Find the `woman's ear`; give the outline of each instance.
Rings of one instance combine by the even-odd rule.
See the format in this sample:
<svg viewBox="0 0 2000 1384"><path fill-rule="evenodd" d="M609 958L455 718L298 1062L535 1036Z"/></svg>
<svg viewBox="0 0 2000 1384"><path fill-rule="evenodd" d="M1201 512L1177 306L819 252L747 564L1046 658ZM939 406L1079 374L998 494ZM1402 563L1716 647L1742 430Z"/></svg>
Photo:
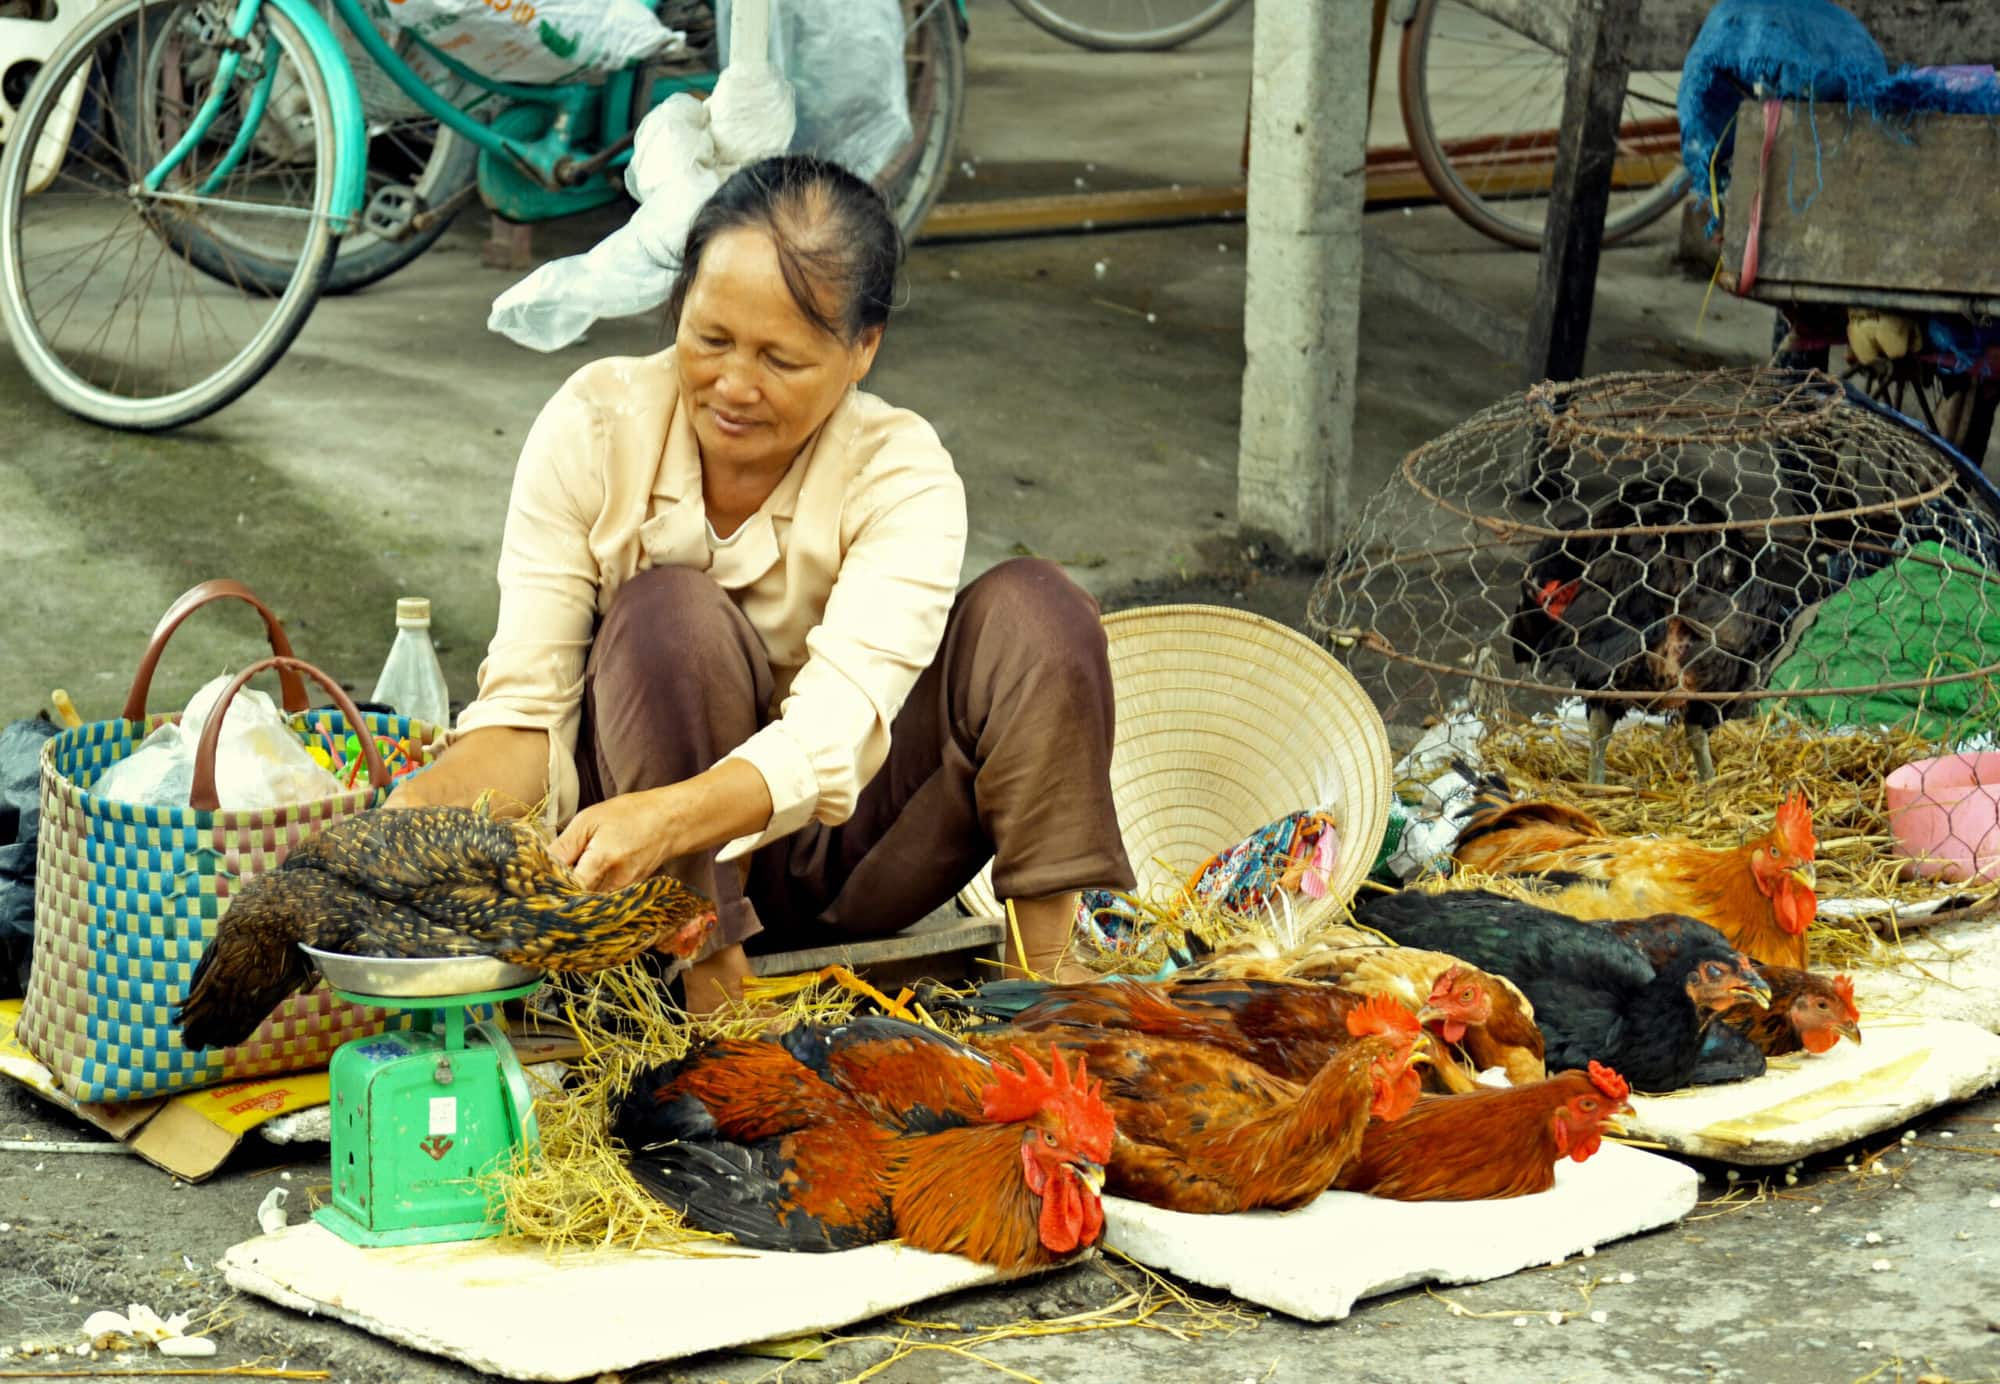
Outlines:
<svg viewBox="0 0 2000 1384"><path fill-rule="evenodd" d="M865 329L851 349L851 383L858 385L870 371L883 337L883 326L877 325Z"/></svg>

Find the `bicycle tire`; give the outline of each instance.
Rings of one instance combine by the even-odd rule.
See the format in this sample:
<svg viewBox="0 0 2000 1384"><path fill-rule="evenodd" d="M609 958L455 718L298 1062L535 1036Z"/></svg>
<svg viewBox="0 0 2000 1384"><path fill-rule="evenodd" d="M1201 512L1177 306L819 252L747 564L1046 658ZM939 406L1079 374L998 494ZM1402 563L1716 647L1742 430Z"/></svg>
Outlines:
<svg viewBox="0 0 2000 1384"><path fill-rule="evenodd" d="M1418 0L1414 15L1405 28L1399 58L1399 100L1407 139L1426 179L1442 203L1462 221L1492 239L1520 249L1538 250L1542 243L1542 226L1507 216L1500 205L1482 198L1459 173L1438 131L1429 92L1428 57L1440 0ZM1610 245L1632 236L1670 212L1684 197L1690 182L1684 169L1678 169L1644 196L1607 214L1601 243Z"/></svg>
<svg viewBox="0 0 2000 1384"><path fill-rule="evenodd" d="M912 138L910 144L875 179L906 240L914 241L922 225L948 183L965 112L967 84L963 37L952 0L911 0L924 6L918 15L919 23L906 42L930 45L932 60L923 74L934 79L929 94L911 91Z"/></svg>
<svg viewBox="0 0 2000 1384"><path fill-rule="evenodd" d="M1055 37L1087 49L1120 52L1170 50L1212 31L1245 5L1249 0L1215 0L1190 19L1153 29L1124 33L1093 28L1061 13L1059 6L1047 0L1013 0L1014 7L1035 25Z"/></svg>
<svg viewBox="0 0 2000 1384"><path fill-rule="evenodd" d="M79 111L88 114L99 67L111 73L95 96L97 121L112 120L118 65L145 49L145 27L153 16L186 11L188 0L121 0L90 15L55 52L28 93L0 160L0 312L25 370L55 403L73 414L109 427L133 431L165 430L207 417L243 395L283 356L309 317L334 262L338 238L331 225L336 158L330 92L303 36L279 10L265 7L260 17L283 59L297 68L311 118L316 153L321 153L302 246L286 288L275 295L269 319L218 368L187 384L148 396L117 392L129 364L137 387L151 366L121 361L109 387L88 377L67 360L34 313L22 236L34 155L52 118L74 124L53 183L70 179L88 188L91 177L75 173L76 141L89 124L77 111L65 117L59 109L72 80L85 84ZM140 224L132 248L142 254L148 234L171 250L175 240L162 227L183 214L158 201L142 212L131 195L114 187L110 197L123 200ZM118 240L108 236L56 330L67 327L95 270ZM138 181L132 166L108 141L105 148L125 167L128 186ZM124 305L129 268L108 323ZM155 254L144 288L166 257L163 252ZM133 316L130 344L136 349L141 323ZM94 351L83 351L81 359L96 362ZM44 275L41 284L55 278L61 268ZM37 199L50 196L51 189L38 189ZM181 340L178 319L171 342Z"/></svg>

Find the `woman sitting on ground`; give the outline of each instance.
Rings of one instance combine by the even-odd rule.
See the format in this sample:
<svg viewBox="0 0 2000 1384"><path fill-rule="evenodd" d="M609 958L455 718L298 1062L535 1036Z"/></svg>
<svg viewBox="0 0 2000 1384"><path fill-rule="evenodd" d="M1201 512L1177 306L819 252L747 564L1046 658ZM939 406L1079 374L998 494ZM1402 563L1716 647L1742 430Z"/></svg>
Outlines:
<svg viewBox="0 0 2000 1384"><path fill-rule="evenodd" d="M933 428L860 389L881 344L897 282L901 242L890 212L869 185L819 159L764 160L732 176L696 214L669 304L675 344L652 357L601 359L576 372L539 414L518 462L501 549L499 625L455 738L431 769L398 788L389 805L468 804L489 787L523 803L546 802L561 856L594 889L669 873L715 901L719 927L687 976L686 1005L699 1013L739 994L752 951L790 949L899 931L949 901L990 856L997 895L1015 900L1026 966L1055 975L1071 934L1079 889L1133 885L1109 791L1114 701L1097 605L1052 562L1010 560L958 590L967 529L963 488Z"/></svg>

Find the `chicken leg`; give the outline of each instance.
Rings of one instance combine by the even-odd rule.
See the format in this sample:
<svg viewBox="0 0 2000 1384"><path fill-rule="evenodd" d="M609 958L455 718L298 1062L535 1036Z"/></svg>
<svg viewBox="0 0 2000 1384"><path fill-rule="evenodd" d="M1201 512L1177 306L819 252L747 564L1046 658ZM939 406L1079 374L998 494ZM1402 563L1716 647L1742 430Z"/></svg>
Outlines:
<svg viewBox="0 0 2000 1384"><path fill-rule="evenodd" d="M1688 719L1683 725L1684 735L1693 760L1696 778L1704 783L1714 780L1715 772L1707 727Z"/></svg>
<svg viewBox="0 0 2000 1384"><path fill-rule="evenodd" d="M1607 775L1606 758L1608 744L1615 726L1615 716L1608 707L1593 704L1588 711L1589 736L1590 740L1588 782L1593 785L1605 785Z"/></svg>

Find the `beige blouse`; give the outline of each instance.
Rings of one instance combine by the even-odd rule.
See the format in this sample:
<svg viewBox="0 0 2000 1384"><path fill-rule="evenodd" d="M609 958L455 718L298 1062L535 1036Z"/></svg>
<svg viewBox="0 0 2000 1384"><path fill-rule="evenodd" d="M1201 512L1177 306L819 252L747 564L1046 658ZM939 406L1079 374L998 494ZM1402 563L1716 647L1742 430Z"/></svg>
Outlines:
<svg viewBox="0 0 2000 1384"><path fill-rule="evenodd" d="M541 411L524 445L514 480L498 571L501 598L497 631L480 670L478 698L458 717L458 733L492 725L549 731L549 820L558 826L577 811L576 753L584 666L594 626L626 579L655 566L678 565L705 571L733 598L763 640L777 687L769 723L728 755L754 765L768 784L775 810L763 832L729 843L720 858L732 859L816 820L840 824L886 758L892 720L938 649L959 578L968 530L964 494L949 455L924 419L851 389L757 512L722 546L711 546L696 439L688 412L679 407L673 352L598 360L575 373Z"/></svg>

